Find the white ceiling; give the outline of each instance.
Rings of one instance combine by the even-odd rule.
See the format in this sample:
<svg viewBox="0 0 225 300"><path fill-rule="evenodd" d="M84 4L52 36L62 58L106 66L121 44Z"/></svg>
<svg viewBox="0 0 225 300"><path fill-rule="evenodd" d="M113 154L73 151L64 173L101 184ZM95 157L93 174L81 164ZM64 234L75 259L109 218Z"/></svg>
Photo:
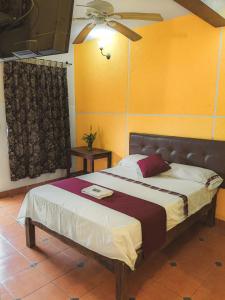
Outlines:
<svg viewBox="0 0 225 300"><path fill-rule="evenodd" d="M178 4L172 0L108 0L114 6L115 12L151 12L160 13L163 17L166 20L185 15L189 13L188 11ZM74 21L72 26L71 37L71 41L74 40L77 35L88 22L86 20L82 21ZM86 0L75 0L74 17L85 17L86 7L77 7L76 4L85 4L90 1ZM147 25L154 22L126 20L128 21L119 21L122 23L132 28ZM98 25L92 32L89 37L89 39L96 38L97 33L99 29L99 27L102 28L102 24L101 26Z"/></svg>
<svg viewBox="0 0 225 300"><path fill-rule="evenodd" d="M225 0L202 0L205 4L220 14L224 17L225 17Z"/></svg>

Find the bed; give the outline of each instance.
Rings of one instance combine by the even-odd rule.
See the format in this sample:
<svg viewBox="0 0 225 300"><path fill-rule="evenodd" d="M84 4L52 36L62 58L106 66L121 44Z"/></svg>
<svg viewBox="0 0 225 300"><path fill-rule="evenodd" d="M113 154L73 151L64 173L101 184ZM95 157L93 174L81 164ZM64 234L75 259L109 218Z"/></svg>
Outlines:
<svg viewBox="0 0 225 300"><path fill-rule="evenodd" d="M81 253L95 258L116 275L116 300L129 300L127 287L128 273L138 268L140 263L144 261L143 256L143 243L140 222L136 219L118 212L94 202L86 201L81 197L52 185L46 185L30 191L26 197L20 212L20 217L26 217L26 235L27 247L35 247L35 226L39 227L78 249ZM94 184L98 184L117 191L152 202L156 199L158 204L165 209L167 216L166 228L167 232L164 247L189 227L199 220L203 220L210 226L214 226L217 190L209 191L199 183L184 180L180 180L157 176L140 180L134 172L128 171L125 167L117 166L104 171L85 175L79 178ZM143 154L147 155L155 153L161 154L163 158L169 162L174 162L211 169L217 173L224 179L225 175L225 142L144 134L130 133L129 154ZM185 216L183 208L183 200L181 195L185 195L188 200L189 214ZM171 189L176 192L168 193ZM153 189L148 187L161 187Z"/></svg>

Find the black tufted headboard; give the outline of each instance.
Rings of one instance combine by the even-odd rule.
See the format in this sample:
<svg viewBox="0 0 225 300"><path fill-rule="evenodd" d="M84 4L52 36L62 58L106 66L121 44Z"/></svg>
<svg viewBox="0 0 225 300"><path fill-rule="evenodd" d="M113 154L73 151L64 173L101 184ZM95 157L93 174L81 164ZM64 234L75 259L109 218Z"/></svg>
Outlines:
<svg viewBox="0 0 225 300"><path fill-rule="evenodd" d="M188 138L147 134L135 133L130 133L129 154L143 154L148 155L154 153L160 153L164 159L170 162L175 162L190 165L201 167L213 170L221 176L224 180L222 185L225 189L225 141L218 141L202 139Z"/></svg>

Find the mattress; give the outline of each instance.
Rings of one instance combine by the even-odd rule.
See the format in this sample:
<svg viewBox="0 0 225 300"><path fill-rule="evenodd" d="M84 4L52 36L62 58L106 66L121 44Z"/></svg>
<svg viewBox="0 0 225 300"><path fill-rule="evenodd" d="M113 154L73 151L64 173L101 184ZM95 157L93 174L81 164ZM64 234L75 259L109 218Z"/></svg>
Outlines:
<svg viewBox="0 0 225 300"><path fill-rule="evenodd" d="M34 221L41 223L50 229L60 234L69 238L83 246L102 255L112 259L117 259L124 262L133 270L137 257L137 249L141 248L142 242L141 223L136 219L89 200L85 200L81 197L49 184L32 189L26 196L19 213L18 220L20 221L29 216ZM185 220L183 199L176 195L172 195L131 182L99 172L89 174L78 177L91 183L97 184L161 205L165 208L167 216L167 230L171 229L178 224ZM135 171L121 166L117 166L106 170L109 173L132 179L182 194L186 195L188 199L189 217L211 201L217 190L210 191L202 184L195 182L167 177L157 176L149 178L140 178Z"/></svg>

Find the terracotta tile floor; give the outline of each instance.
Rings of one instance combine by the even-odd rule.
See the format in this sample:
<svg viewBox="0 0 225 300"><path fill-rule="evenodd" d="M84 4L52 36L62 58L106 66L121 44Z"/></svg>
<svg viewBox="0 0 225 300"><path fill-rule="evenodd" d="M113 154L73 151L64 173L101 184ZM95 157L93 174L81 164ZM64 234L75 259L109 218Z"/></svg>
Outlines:
<svg viewBox="0 0 225 300"><path fill-rule="evenodd" d="M87 300L114 300L114 276L96 262L83 256L76 251L41 230L37 230L37 246L34 250L26 248L25 241L24 228L16 222L16 217L24 195L19 195L15 197L0 199L0 300L17 300L21 299L32 300L68 300L72 299ZM216 226L212 228L205 227L201 225L196 226L190 230L177 241L153 258L148 260L136 273L130 275L130 293L131 299L142 300L225 300L225 225L219 221Z"/></svg>

